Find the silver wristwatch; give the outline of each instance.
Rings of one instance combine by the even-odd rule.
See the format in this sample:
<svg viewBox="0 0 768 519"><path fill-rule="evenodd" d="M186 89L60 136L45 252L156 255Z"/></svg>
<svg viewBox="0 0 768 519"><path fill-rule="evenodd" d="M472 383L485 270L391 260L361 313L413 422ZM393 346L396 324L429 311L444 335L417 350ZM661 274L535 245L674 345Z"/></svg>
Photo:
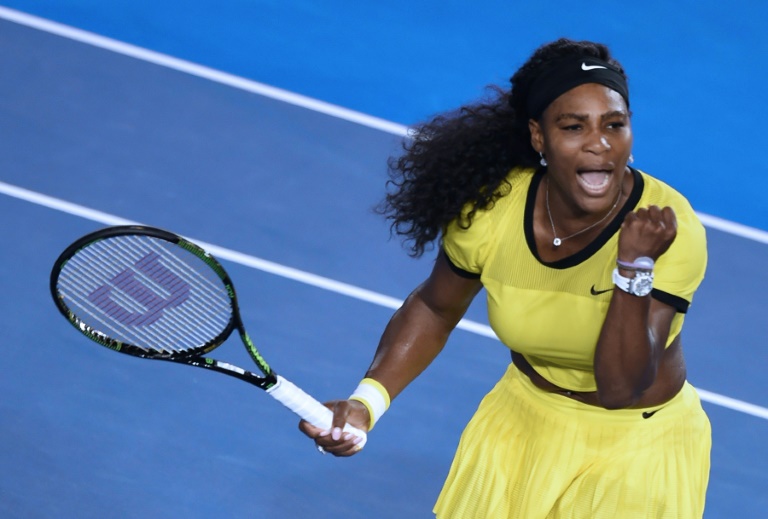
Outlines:
<svg viewBox="0 0 768 519"><path fill-rule="evenodd" d="M653 274L654 261L650 258L646 257L641 257L630 263L626 263L618 262L620 267L630 270L633 270L635 274L634 278L628 278L621 275L618 267L614 269L612 279L614 284L620 289L630 294L641 297L647 295L652 291L654 275Z"/></svg>

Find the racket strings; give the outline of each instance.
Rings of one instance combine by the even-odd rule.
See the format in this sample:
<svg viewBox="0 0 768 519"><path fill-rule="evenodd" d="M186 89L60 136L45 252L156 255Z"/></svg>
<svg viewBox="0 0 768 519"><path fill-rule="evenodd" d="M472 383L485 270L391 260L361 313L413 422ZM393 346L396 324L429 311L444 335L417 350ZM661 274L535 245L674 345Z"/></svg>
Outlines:
<svg viewBox="0 0 768 519"><path fill-rule="evenodd" d="M148 236L118 236L95 242L78 251L62 268L58 281L58 289L68 307L79 317L112 338L157 353L178 353L201 347L219 337L228 328L233 313L227 288L213 270L198 256L169 242Z"/></svg>
<svg viewBox="0 0 768 519"><path fill-rule="evenodd" d="M148 277L151 271L147 269L139 274L141 282L152 286L154 291L169 293L162 281L169 278L174 278L189 286L194 286L199 293L202 306L190 306L190 312L179 312L177 316L180 325L187 327L187 331L195 333L198 341L215 336L228 324L231 314L229 297L219 277L215 275L200 258L170 243L145 236L126 236L133 241L146 242L152 251L160 255L172 270L166 270L165 275L160 279ZM116 250L121 254L131 254L134 250L121 240L116 244ZM205 315L206 320L190 320L190 315ZM172 299L166 299L169 305L185 302ZM195 279L200 283L185 283L182 279ZM187 261L193 261L194 267L190 265ZM121 257L117 255L112 258ZM218 301L221 305L217 306Z"/></svg>
<svg viewBox="0 0 768 519"><path fill-rule="evenodd" d="M179 302L168 298L168 293L154 281L163 282L136 271L128 262L115 260L115 256L111 255L110 264L122 268L119 274L110 279L113 270L104 268L107 264L88 258L87 267L99 266L97 281L111 280L92 291L94 277L86 270L79 270L81 282L85 281L84 288L79 291L79 303L91 317L95 318L106 328L105 333L124 342L128 342L164 352L171 351L182 351L192 346L199 346L216 335L225 325L220 326L214 330L207 330L185 312L171 312L165 308ZM135 255L126 256L132 260L134 266L140 263ZM185 331L185 337L174 337L182 327ZM170 315L176 319L170 319L165 316ZM115 283L119 285L115 290ZM154 298L148 294L155 294Z"/></svg>
<svg viewBox="0 0 768 519"><path fill-rule="evenodd" d="M138 323L125 319L126 315L141 315L146 310L150 315L159 313L157 308L150 307L146 308L141 305L139 300L129 297L120 289L114 290L107 283L91 291L94 285L92 274L87 271L79 270L73 270L82 286L74 287L77 292L71 292L65 288L65 282L61 283L65 298L75 293L79 297L70 297L68 303L80 317L90 316L88 321L93 323L98 322L104 333L123 342L128 342L161 351L173 351L184 350L185 344L180 345L170 339L168 331L161 326L141 326L142 322ZM119 309L115 314L104 313L111 308ZM89 260L87 267L91 268L98 264ZM130 285L122 284L121 288L130 289ZM106 273L101 264L101 276Z"/></svg>
<svg viewBox="0 0 768 519"><path fill-rule="evenodd" d="M177 312L171 313L177 320L165 319L158 323L158 330L166 334L183 329L195 346L202 344L219 334L228 323L231 313L228 297L219 278L211 275L211 271L201 263L200 259L192 254L169 243L146 237L131 237L135 241L146 241L153 252L164 259L163 263L171 268L163 267L159 261L154 263L151 268L139 268L138 278L134 282L150 286L155 293L165 293L166 297L159 299L160 312L149 306L147 315L153 316L164 315L164 308L173 308L180 303L186 303L186 298L180 301L166 296L174 289L165 280L170 278L186 287L194 286L201 297L190 301L185 308L187 312ZM133 252L123 243L117 243L121 255ZM152 272L164 268L164 277L153 277ZM197 269L191 267L187 262L191 260L197 264ZM138 327L139 331L145 328L151 331L154 327ZM221 303L217 313L216 301ZM141 260L133 264L141 267ZM130 285L125 287L130 290Z"/></svg>

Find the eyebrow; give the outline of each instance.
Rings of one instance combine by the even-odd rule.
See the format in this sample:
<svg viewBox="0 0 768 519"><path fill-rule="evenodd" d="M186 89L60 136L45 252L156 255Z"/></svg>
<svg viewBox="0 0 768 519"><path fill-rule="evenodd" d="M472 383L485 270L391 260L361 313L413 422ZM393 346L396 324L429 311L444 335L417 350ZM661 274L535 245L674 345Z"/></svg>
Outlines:
<svg viewBox="0 0 768 519"><path fill-rule="evenodd" d="M585 114L571 113L562 113L556 117L555 122L558 122L564 119L574 119L578 121L583 122L589 120L589 115ZM621 117L626 118L628 117L628 113L622 110L614 110L601 115L601 120L609 119L615 117Z"/></svg>

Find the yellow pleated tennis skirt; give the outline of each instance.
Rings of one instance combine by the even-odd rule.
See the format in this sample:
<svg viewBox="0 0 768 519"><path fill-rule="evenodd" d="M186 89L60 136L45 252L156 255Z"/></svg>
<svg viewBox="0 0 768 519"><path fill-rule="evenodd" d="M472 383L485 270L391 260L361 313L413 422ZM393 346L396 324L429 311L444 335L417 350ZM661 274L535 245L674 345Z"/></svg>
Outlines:
<svg viewBox="0 0 768 519"><path fill-rule="evenodd" d="M652 409L606 410L538 389L511 364L505 375L484 399L462 435L451 469L434 509L437 519L695 519L702 518L710 467L711 427L695 390L688 382L671 401ZM643 412L655 411L652 416L643 419Z"/></svg>

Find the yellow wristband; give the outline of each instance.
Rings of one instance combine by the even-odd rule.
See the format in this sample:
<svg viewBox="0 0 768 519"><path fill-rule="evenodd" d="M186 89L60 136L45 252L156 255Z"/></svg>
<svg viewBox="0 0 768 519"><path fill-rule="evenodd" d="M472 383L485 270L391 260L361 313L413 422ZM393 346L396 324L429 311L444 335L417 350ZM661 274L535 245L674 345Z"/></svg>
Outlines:
<svg viewBox="0 0 768 519"><path fill-rule="evenodd" d="M381 383L371 378L364 378L349 398L349 399L359 401L367 408L370 416L370 424L369 431L372 430L375 424L387 410L390 404L390 397L386 389Z"/></svg>

